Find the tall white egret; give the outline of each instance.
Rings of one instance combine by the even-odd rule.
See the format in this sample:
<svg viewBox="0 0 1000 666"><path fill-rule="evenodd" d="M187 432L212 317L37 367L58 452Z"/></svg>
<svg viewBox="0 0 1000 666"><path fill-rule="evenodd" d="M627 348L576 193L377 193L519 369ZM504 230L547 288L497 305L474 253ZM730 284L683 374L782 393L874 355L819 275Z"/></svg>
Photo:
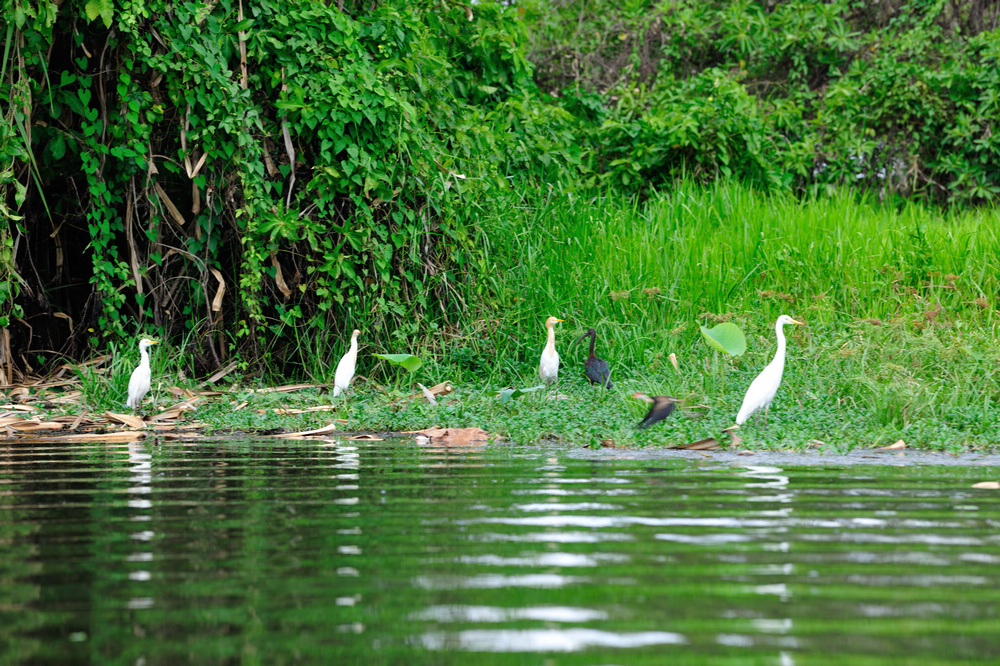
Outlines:
<svg viewBox="0 0 1000 666"><path fill-rule="evenodd" d="M335 374L333 396L336 397L347 389L355 373L358 349L357 337L361 331L354 329L352 333L349 350L341 359L338 364Z"/></svg>
<svg viewBox="0 0 1000 666"><path fill-rule="evenodd" d="M786 340L783 330L784 325L789 324L803 325L797 321L786 315L782 315L776 320L775 329L777 340L777 350L774 358L753 381L748 389L736 419L736 424L741 425L754 413L764 409L764 422L766 427L766 418L768 409L775 396L782 379L786 352ZM758 422L760 417L758 413Z"/></svg>
<svg viewBox="0 0 1000 666"><path fill-rule="evenodd" d="M151 345L159 344L157 340L146 338L140 339L139 348L141 357L140 364L134 369L129 381L126 406L132 409L138 409L143 399L150 389L151 383L151 373L148 349Z"/></svg>
<svg viewBox="0 0 1000 666"><path fill-rule="evenodd" d="M555 348L555 340L554 325L564 320L551 316L546 319L545 325L547 329L547 343L542 353L539 368L539 373L542 379L547 383L551 384L557 380L559 364L559 356Z"/></svg>

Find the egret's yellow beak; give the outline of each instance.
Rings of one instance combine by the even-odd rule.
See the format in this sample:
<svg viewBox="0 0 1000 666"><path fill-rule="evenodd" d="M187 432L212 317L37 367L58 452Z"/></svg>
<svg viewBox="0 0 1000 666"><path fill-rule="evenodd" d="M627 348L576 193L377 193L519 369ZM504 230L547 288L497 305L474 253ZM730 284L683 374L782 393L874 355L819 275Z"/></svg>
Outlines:
<svg viewBox="0 0 1000 666"><path fill-rule="evenodd" d="M803 322L792 319L791 318L791 323L798 325L805 325Z"/></svg>

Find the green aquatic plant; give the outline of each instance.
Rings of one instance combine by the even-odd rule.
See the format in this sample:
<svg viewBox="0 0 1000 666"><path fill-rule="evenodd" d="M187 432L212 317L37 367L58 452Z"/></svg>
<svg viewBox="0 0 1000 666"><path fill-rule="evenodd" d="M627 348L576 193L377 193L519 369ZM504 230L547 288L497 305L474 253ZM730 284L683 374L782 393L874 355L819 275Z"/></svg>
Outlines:
<svg viewBox="0 0 1000 666"><path fill-rule="evenodd" d="M413 373L423 365L423 361L417 356L409 354L372 354L377 358L384 360L393 365L402 367L410 373Z"/></svg>
<svg viewBox="0 0 1000 666"><path fill-rule="evenodd" d="M505 389L492 392L499 398L501 405L506 405L510 403L514 400L528 393L533 393L546 387L543 385L534 386L534 387L519 389L521 388Z"/></svg>
<svg viewBox="0 0 1000 666"><path fill-rule="evenodd" d="M717 351L733 356L739 356L745 353L747 346L745 337L741 329L736 325L730 322L724 322L710 329L704 326L700 326L701 333L710 347Z"/></svg>

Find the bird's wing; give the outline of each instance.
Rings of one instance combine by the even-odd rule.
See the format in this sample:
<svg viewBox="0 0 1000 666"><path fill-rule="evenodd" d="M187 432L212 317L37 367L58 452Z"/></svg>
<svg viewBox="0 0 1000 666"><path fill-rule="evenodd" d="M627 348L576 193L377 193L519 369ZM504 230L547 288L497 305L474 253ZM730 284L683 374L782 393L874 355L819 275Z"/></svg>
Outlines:
<svg viewBox="0 0 1000 666"><path fill-rule="evenodd" d="M747 391L737 417L737 423L743 421L759 409L770 404L774 397L781 380L781 371L771 363L754 379Z"/></svg>

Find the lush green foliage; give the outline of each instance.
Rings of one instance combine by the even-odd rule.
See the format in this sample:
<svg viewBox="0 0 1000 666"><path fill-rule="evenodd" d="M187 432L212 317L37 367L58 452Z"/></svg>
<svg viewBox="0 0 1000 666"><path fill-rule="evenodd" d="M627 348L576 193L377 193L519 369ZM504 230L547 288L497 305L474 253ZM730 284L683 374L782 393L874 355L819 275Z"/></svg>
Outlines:
<svg viewBox="0 0 1000 666"><path fill-rule="evenodd" d="M489 244L488 289L500 296L502 310L469 323L466 335L441 335L420 344L420 379L425 385L451 380L456 390L433 407L411 386L387 386L377 378L359 376L346 400L335 402L335 410L292 416L257 411L273 407L330 405L330 396L314 392L267 396L244 391L258 381L253 375L231 375L231 394L199 409L196 418L214 429L309 429L343 417L351 430L410 430L432 426L477 426L517 442L559 440L582 445L677 445L715 436L732 424L747 386L775 353L773 322L783 312L807 323L787 331L789 342L785 375L764 430L747 423L741 431L746 446L779 448L819 446L834 450L889 444L902 437L909 445L949 451L993 447L1000 441L1000 235L999 212L986 210L948 214L913 204L901 210L860 200L846 193L804 204L790 195L765 195L735 184L720 184L712 189L686 183L670 194L641 202L556 195L536 206L511 194L500 201ZM545 340L544 320L551 314L565 319L555 341L561 356L560 383L542 390L513 389L537 384L538 359ZM587 349L570 343L591 325L598 330L598 354L609 362L615 379L612 391L589 386L582 372ZM734 322L748 334L745 355L725 358L705 345L700 326ZM680 397L678 415L644 432L633 429L648 407L630 397L633 391ZM178 375L168 360L185 357L182 350L159 349L153 359L154 378ZM121 396L130 363L113 372ZM87 404L100 409L103 391L92 388ZM479 285L467 284L462 298L472 300ZM250 399L252 407L234 412L232 405ZM372 367L363 350L358 367ZM678 360L677 371L667 359L672 352Z"/></svg>
<svg viewBox="0 0 1000 666"><path fill-rule="evenodd" d="M491 380L519 386L535 374L547 316L556 315L568 321L556 342L566 366L581 365L585 355L571 353L565 343L592 325L599 331L600 354L613 367L617 390L675 395L711 408L712 428L730 425L746 386L773 355L773 323L784 312L809 324L791 331L786 385L781 394L810 414L787 425L804 436L808 422L823 432L868 422L898 435L946 419L978 423L992 433L1000 399L1000 313L996 310L1000 284L1000 220L995 210L949 214L912 204L900 210L859 201L846 193L804 204L789 196L765 195L731 184L707 189L689 184L642 204L559 196L534 208L513 200L492 224L490 254L498 259L493 287L504 304L503 323L493 329L484 320L482 337L461 350L444 349L441 355ZM702 322L736 321L747 334L748 352L716 367L698 329ZM671 352L680 360L680 374L666 360Z"/></svg>
<svg viewBox="0 0 1000 666"><path fill-rule="evenodd" d="M16 257L5 227L0 262L6 278L29 266L28 289L36 297L28 314L50 317L40 343L33 328L20 328L21 346L77 353L145 327L193 341L194 370L218 367L235 357L245 370L259 360L281 373L338 347L343 332L359 326L381 345L417 338L454 319L464 308L456 289L480 255L474 221L484 196L508 188L507 173L536 165L538 175L565 167L562 140L546 127L534 139L535 127L560 113L531 101L531 70L523 55L523 25L514 10L499 3L478 4L474 11L459 4L393 2L328 5L305 0L141 2L19 0L6 18L7 49L0 88L8 101L0 142L7 217L14 221L16 205L29 219L21 231L28 239ZM8 279L0 300L0 316L11 314L18 282ZM70 322L69 344L58 325L54 313Z"/></svg>
<svg viewBox="0 0 1000 666"><path fill-rule="evenodd" d="M201 1L18 0L7 15L0 128L0 327L0 380L17 358L25 368L96 351L132 350L138 330L166 338L159 371L175 377L236 363L226 380L239 387L269 376L328 380L350 329L362 329L359 390L406 378L370 354L405 350L424 359L419 378L462 382L478 400L401 410L394 402L349 400L341 407L357 427L478 423L521 441L559 435L587 440L676 441L728 425L744 387L770 356L771 323L786 310L811 325L792 334L786 399L799 407L785 424L777 403L778 441L800 441L809 426L869 443L921 427L920 441L982 443L995 435L999 239L996 210L938 213L915 204L881 208L870 202L899 194L963 205L997 200L1000 139L994 129L1000 88L995 7L981 2L856 2L604 2L523 5L419 2L319 3L309 0ZM567 317L566 339L593 325L620 392L598 396L573 386L562 401L541 391L503 402L481 396L534 384L544 317ZM633 438L629 424L645 409L626 397L631 390L677 394L707 415ZM730 319L750 334L747 354L715 360L698 329ZM107 401L113 401L131 364L118 357ZM872 191L867 200L845 193L858 186ZM680 360L680 375L665 361L673 351ZM868 424L849 436L844 423Z"/></svg>
<svg viewBox="0 0 1000 666"><path fill-rule="evenodd" d="M961 202L996 201L1000 190L1000 139L995 119L1000 116L1000 7L985 0L934 2L907 0L873 3L851 0L779 2L676 0L661 3L596 0L586 3L531 2L532 50L542 88L561 96L563 106L575 113L592 181L633 190L662 185L684 175L705 179L731 175L763 187L818 192L839 184L859 185L881 193L920 194L934 199Z"/></svg>

